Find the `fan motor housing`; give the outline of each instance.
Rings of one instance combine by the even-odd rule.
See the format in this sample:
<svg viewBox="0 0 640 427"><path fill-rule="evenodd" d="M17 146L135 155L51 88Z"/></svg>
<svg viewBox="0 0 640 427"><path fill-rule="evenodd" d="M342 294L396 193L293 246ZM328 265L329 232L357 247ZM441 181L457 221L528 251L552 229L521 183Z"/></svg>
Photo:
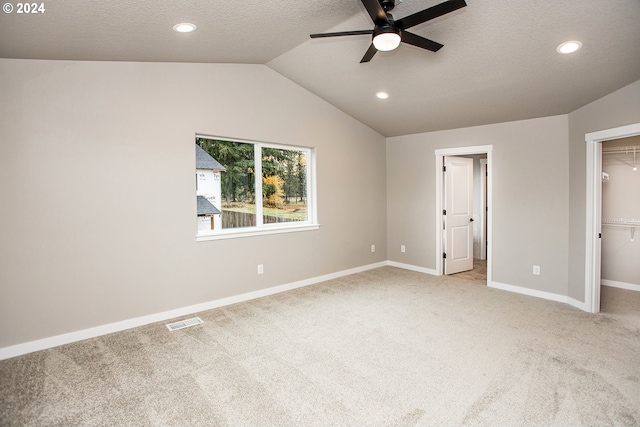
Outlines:
<svg viewBox="0 0 640 427"><path fill-rule="evenodd" d="M373 21L374 26L373 30L362 30L331 32L318 34L311 34L310 38L362 35L372 35L372 42L359 63L365 63L371 60L378 50L386 51L395 49L401 42L436 53L444 45L411 32L407 31L408 29L459 9L467 5L465 0L446 0L441 3L416 12L396 21L390 12L395 6L395 0L360 0Z"/></svg>
<svg viewBox="0 0 640 427"><path fill-rule="evenodd" d="M391 10L395 7L395 0L379 0L379 2L384 11L387 12Z"/></svg>

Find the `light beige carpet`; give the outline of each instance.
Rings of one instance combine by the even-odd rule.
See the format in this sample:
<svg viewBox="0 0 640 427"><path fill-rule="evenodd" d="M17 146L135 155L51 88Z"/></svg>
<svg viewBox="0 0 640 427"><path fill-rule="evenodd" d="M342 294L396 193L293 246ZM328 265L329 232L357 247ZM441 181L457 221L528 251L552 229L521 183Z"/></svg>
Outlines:
<svg viewBox="0 0 640 427"><path fill-rule="evenodd" d="M631 426L640 424L640 297L631 291L603 289L603 313L594 316L562 304L492 289L469 280L452 277L436 277L389 267L385 267L285 293L198 314L206 323L170 333L163 324L156 324L10 359L0 362L0 426L183 426L247 425L267 426L407 426L416 425Z"/></svg>

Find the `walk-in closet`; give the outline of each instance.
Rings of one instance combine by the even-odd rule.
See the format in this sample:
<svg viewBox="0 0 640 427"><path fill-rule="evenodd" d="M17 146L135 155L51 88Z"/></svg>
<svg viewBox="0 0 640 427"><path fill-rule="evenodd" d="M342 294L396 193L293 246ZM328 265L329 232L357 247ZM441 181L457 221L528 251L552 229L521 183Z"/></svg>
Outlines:
<svg viewBox="0 0 640 427"><path fill-rule="evenodd" d="M617 287L640 291L640 136L603 142L602 147L602 210L601 285Z"/></svg>

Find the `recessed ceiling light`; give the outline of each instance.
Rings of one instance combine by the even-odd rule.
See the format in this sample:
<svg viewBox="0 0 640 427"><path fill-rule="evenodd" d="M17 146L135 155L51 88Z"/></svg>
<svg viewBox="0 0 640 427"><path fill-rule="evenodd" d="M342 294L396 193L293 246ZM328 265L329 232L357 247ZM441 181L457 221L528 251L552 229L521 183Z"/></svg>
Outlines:
<svg viewBox="0 0 640 427"><path fill-rule="evenodd" d="M377 98L381 99L385 99L389 98L389 94L386 92L380 91L375 94Z"/></svg>
<svg viewBox="0 0 640 427"><path fill-rule="evenodd" d="M192 32L193 31L197 28L195 24L189 23L181 23L173 26L174 31L184 33Z"/></svg>
<svg viewBox="0 0 640 427"><path fill-rule="evenodd" d="M561 44L557 47L557 52L561 54L568 54L573 53L580 49L582 47L582 43L579 41L568 41Z"/></svg>

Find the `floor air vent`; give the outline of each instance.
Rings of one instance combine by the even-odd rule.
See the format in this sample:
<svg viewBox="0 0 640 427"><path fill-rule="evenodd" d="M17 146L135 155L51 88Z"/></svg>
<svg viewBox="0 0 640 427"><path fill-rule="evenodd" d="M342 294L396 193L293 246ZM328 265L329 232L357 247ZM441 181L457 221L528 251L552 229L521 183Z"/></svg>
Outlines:
<svg viewBox="0 0 640 427"><path fill-rule="evenodd" d="M169 331L173 331L185 328L203 323L203 322L199 317L195 317L193 318L187 319L180 321L171 323L166 325L169 330Z"/></svg>

